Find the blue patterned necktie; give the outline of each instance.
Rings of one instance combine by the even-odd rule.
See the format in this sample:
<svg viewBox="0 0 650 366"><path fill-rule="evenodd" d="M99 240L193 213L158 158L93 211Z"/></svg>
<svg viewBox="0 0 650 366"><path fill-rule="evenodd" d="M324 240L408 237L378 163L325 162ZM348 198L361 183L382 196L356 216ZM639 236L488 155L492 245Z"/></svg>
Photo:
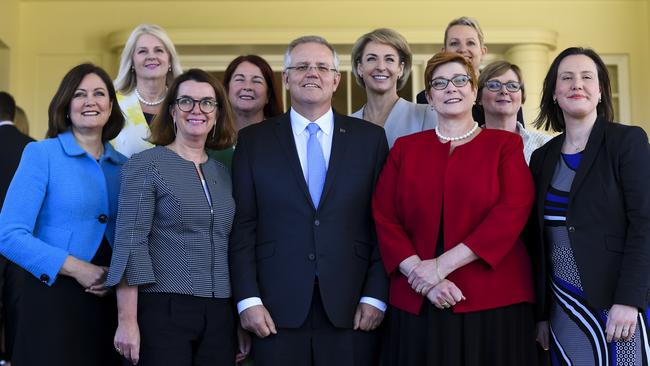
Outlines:
<svg viewBox="0 0 650 366"><path fill-rule="evenodd" d="M326 167L324 155L320 144L317 138L317 134L320 128L316 123L308 123L307 128L310 135L307 144L307 183L314 207L318 208L325 180L326 172Z"/></svg>

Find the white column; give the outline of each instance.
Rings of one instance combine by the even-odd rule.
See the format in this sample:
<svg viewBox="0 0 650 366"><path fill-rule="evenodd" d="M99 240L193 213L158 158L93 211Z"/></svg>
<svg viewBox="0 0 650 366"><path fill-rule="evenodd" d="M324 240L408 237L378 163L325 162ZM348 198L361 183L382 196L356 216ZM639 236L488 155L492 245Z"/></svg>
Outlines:
<svg viewBox="0 0 650 366"><path fill-rule="evenodd" d="M538 44L518 44L509 48L504 55L508 61L519 66L522 72L526 91L526 101L523 107L524 118L528 128L538 115L541 97L543 82L549 67L549 49L546 45Z"/></svg>

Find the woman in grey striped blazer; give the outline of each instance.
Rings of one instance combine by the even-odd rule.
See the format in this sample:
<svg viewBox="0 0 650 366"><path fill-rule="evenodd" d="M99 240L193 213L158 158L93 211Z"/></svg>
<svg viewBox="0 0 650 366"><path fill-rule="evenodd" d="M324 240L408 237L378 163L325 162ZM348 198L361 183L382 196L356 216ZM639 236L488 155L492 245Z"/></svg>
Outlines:
<svg viewBox="0 0 650 366"><path fill-rule="evenodd" d="M191 69L179 76L170 87L160 112L151 125L151 142L158 146L134 155L123 168L115 244L107 285L117 287L119 325L113 341L117 351L134 364L149 365L234 365L236 344L235 325L228 266L228 241L235 208L231 192L231 181L227 168L208 157L204 148L221 149L233 145L235 136L232 111L225 90L218 80L201 70Z"/></svg>

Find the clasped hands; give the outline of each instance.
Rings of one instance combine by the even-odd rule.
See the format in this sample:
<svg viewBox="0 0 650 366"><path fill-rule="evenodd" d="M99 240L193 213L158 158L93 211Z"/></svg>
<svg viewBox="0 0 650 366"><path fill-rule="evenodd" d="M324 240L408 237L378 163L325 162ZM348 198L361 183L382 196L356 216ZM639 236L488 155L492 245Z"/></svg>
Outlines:
<svg viewBox="0 0 650 366"><path fill-rule="evenodd" d="M465 299L460 289L452 282L444 278L449 274L445 268L440 265L440 257L434 258L430 260L420 260L417 256L413 256L404 260L400 266L401 272L408 277L408 281L414 291L426 297L437 308L442 309L450 307Z"/></svg>

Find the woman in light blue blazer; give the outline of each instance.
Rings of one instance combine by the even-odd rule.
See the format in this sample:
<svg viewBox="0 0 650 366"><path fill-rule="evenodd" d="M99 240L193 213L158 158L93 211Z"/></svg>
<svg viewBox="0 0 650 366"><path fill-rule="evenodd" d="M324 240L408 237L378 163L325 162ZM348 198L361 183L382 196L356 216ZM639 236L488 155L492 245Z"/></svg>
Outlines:
<svg viewBox="0 0 650 366"><path fill-rule="evenodd" d="M115 329L116 300L104 285L110 260L119 188L120 169L127 159L114 150L108 142L118 134L124 123L111 80L104 70L91 64L80 64L66 74L50 104L47 139L27 145L16 173L10 186L0 216L0 253L31 273L25 280L19 323L12 362L22 365L119 365L119 355L112 349L112 335Z"/></svg>

